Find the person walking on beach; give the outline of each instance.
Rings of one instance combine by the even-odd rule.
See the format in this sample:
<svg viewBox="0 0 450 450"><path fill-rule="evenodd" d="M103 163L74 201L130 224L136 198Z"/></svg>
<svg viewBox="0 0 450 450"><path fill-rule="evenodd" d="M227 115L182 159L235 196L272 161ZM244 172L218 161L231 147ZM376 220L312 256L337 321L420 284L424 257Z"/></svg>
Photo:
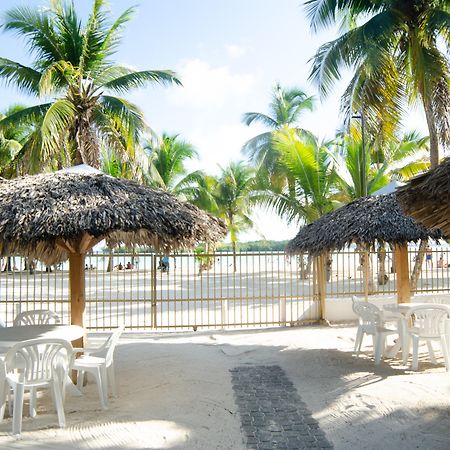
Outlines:
<svg viewBox="0 0 450 450"><path fill-rule="evenodd" d="M425 255L426 253L426 266L431 268L432 270L433 266L433 262L432 258L433 254L431 249L428 245L426 248Z"/></svg>

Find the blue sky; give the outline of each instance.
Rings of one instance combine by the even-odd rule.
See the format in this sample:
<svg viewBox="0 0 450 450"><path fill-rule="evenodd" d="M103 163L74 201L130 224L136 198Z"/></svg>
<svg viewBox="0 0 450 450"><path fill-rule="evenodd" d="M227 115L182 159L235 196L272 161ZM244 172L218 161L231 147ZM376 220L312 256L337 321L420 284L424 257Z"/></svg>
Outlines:
<svg viewBox="0 0 450 450"><path fill-rule="evenodd" d="M300 0L141 0L134 19L129 23L124 33L122 44L114 57L115 61L133 66L138 69L171 69L177 71L185 87L165 87L155 86L134 92L127 97L141 107L149 124L158 132L178 133L196 147L201 159L190 164L190 169L202 168L211 173L217 173L219 164L224 167L230 160L245 159L239 150L247 140L264 130L255 126L247 127L241 123L242 113L250 111L266 112L272 88L277 81L286 87L299 86L311 95L316 95L316 88L307 82L310 66L309 61L320 44L336 37L333 29L315 35L311 33ZM340 124L339 111L339 97L349 76L344 76L344 82L337 85L335 92L323 101L317 100L315 112L304 114L301 125L324 138L333 136ZM255 217L263 236L273 239L286 239L294 237L296 227L287 227L274 217L258 210ZM1 56L26 64L30 61L22 41L9 33L1 33ZM14 88L0 86L0 111L11 103L21 101L32 105L36 100L23 97ZM22 4L38 7L46 4L45 0L1 0L0 7L2 12L14 6ZM137 2L132 0L110 0L110 7L114 17ZM421 114L414 112L407 119L408 129L414 127L426 132ZM75 0L76 7L86 16L91 6L91 0ZM256 238L257 234L249 233L246 239Z"/></svg>

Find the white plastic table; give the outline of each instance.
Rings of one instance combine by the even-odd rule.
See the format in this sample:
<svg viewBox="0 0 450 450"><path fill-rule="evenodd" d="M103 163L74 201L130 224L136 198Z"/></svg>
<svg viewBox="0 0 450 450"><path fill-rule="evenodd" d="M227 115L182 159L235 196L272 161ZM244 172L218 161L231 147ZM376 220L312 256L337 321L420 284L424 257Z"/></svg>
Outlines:
<svg viewBox="0 0 450 450"><path fill-rule="evenodd" d="M76 325L55 325L40 325L16 326L0 328L0 346L9 348L18 343L27 340L41 338L54 338L63 339L71 342L85 336L85 329Z"/></svg>
<svg viewBox="0 0 450 450"><path fill-rule="evenodd" d="M388 312L396 314L400 314L404 318L401 320L402 330L402 342L408 342L407 328L406 317L410 310L415 307L420 306L425 306L436 305L445 306L448 310L450 315L450 305L446 304L435 303L425 302L408 302L404 303L399 303L387 304L383 305L383 309ZM402 349L403 364L406 365L409 354L409 345L408 345ZM399 340L389 352L391 356L396 354L400 349L401 345Z"/></svg>
<svg viewBox="0 0 450 450"><path fill-rule="evenodd" d="M38 325L16 326L0 328L0 346L6 354L7 349L12 347L17 343L27 340L41 338L52 338L63 339L71 342L85 336L85 328L75 325L59 325L53 324L51 325ZM66 385L73 395L80 396L81 394L68 375Z"/></svg>

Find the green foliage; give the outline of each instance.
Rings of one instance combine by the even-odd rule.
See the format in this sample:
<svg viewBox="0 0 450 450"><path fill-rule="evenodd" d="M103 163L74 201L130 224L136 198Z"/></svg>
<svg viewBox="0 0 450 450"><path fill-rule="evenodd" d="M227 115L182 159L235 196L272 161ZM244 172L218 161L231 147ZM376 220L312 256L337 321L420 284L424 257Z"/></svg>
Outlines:
<svg viewBox="0 0 450 450"><path fill-rule="evenodd" d="M287 240L280 241L266 240L257 240L259 241L242 242L237 245L237 250L243 252L249 252L280 251L284 251L288 242ZM217 246L216 251L219 252L232 252L232 243L222 243Z"/></svg>
<svg viewBox="0 0 450 450"><path fill-rule="evenodd" d="M52 0L46 9L36 9L25 6L16 7L6 12L2 26L4 30L13 32L25 41L33 60L31 67L0 57L0 77L6 83L12 84L28 94L56 98L52 103L30 107L9 116L6 120L0 121L0 129L4 129L12 123L20 124L32 122L35 126L34 132L24 144L22 150L16 157L21 159L26 171L36 171L45 166L78 164L83 162L98 167L101 147L107 147L118 155L131 157L143 133L147 131L142 113L139 108L126 100L108 94L113 93L124 94L135 88L139 88L150 83L171 84L180 82L172 71L135 70L115 64L110 58L116 51L121 40L121 33L134 12L134 8L128 9L115 20L111 20L105 0L94 0L88 19L84 24L76 12L74 1Z"/></svg>
<svg viewBox="0 0 450 450"><path fill-rule="evenodd" d="M318 85L323 96L328 94L344 68L354 68L354 75L342 99L342 107L348 118L354 110L363 111L366 118L369 134L389 139L393 137L406 106L420 99L424 107L430 136L430 152L432 165L437 165L439 140L444 145L450 144L450 75L448 53L450 30L450 4L448 0L348 1L339 1L308 0L305 4L312 28L316 31L337 22L342 17L342 34L336 39L321 46L314 57L310 78ZM440 48L439 39L447 50Z"/></svg>
<svg viewBox="0 0 450 450"><path fill-rule="evenodd" d="M144 180L150 186L159 188L170 192L178 196L187 197L189 188L198 178L198 172L188 174L185 167L186 161L197 157L198 155L194 147L189 143L183 140L177 135L171 135L163 134L160 139L154 139L155 143L150 141L145 144L144 148L148 155L148 168L144 174Z"/></svg>

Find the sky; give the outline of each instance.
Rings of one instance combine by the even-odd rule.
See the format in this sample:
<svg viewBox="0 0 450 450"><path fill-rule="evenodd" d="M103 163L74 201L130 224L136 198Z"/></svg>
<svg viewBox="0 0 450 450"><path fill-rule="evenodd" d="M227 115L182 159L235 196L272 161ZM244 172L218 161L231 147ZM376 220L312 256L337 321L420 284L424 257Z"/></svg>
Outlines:
<svg viewBox="0 0 450 450"><path fill-rule="evenodd" d="M333 92L325 99L318 99L316 87L308 82L311 59L320 45L336 37L336 29L326 30L314 35L311 31L300 0L141 0L134 18L124 30L122 43L113 57L115 62L129 65L139 70L150 69L170 69L175 71L183 83L183 87L164 87L156 85L133 92L126 96L143 110L148 124L158 133L178 134L196 147L200 159L187 165L189 170L203 169L209 173L216 174L231 161L246 160L240 149L246 141L265 130L258 126L246 126L241 121L243 113L253 111L267 113L272 89L278 81L283 87L299 87L309 94L316 96L315 112L303 114L300 125L323 138L331 138L340 126L339 99L350 73L345 73ZM273 214L258 208L253 217L259 231L246 233L240 240L253 240L262 237L277 240L294 238L299 226L287 226ZM22 40L10 33L2 32L0 36L0 56L28 65L30 58ZM0 85L0 111L12 103L21 102L31 105L37 100L25 97L12 87ZM45 0L1 0L0 13L18 5L37 7L47 4ZM413 111L406 119L407 129L416 128L426 134L425 121L420 111ZM136 5L136 0L109 0L112 16L116 17L127 8ZM91 7L92 0L74 0L77 8L85 18Z"/></svg>

